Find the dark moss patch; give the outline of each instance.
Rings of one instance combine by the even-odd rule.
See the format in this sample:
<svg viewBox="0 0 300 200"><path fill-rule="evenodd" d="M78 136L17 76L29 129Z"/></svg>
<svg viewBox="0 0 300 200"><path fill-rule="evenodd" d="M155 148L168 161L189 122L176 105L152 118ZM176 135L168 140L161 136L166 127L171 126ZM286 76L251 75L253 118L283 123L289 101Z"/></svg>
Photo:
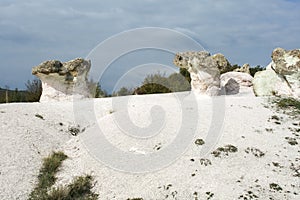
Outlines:
<svg viewBox="0 0 300 200"><path fill-rule="evenodd" d="M270 189L276 191L282 191L282 189L279 185L275 183L270 183L272 184L269 184Z"/></svg>
<svg viewBox="0 0 300 200"><path fill-rule="evenodd" d="M297 138L286 137L285 138L289 144L293 146L298 144L297 140L295 139Z"/></svg>
<svg viewBox="0 0 300 200"><path fill-rule="evenodd" d="M234 153L238 151L238 148L232 145L225 145L227 146L217 148L216 150L211 153L216 157L220 157L223 153L223 155L228 156L230 152L231 153Z"/></svg>
<svg viewBox="0 0 300 200"><path fill-rule="evenodd" d="M202 139L196 139L195 142L196 145L200 146L205 144L204 140Z"/></svg>
<svg viewBox="0 0 300 200"><path fill-rule="evenodd" d="M80 126L78 125L76 126L72 126L68 128L68 132L73 136L77 136L81 131L80 130Z"/></svg>
<svg viewBox="0 0 300 200"><path fill-rule="evenodd" d="M200 159L200 164L205 166L212 165L211 161L208 159L202 159L204 158Z"/></svg>
<svg viewBox="0 0 300 200"><path fill-rule="evenodd" d="M251 147L253 148L248 147L245 151L247 154L252 153L254 156L259 158L264 156L266 154L260 150L256 148Z"/></svg>

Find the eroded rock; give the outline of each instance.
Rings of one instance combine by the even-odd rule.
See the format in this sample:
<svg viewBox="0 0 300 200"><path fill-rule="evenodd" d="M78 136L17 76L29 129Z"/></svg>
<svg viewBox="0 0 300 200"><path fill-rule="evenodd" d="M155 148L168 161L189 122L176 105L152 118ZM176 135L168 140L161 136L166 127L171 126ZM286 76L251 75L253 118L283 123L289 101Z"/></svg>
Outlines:
<svg viewBox="0 0 300 200"><path fill-rule="evenodd" d="M250 65L247 63L245 64L240 68L235 69L234 71L236 72L240 72L250 74Z"/></svg>
<svg viewBox="0 0 300 200"><path fill-rule="evenodd" d="M256 73L253 81L254 87L254 91L257 96L268 96L272 95L283 96L289 96L293 97L300 98L300 50L298 49L293 50L289 51L281 48L276 48L272 54L272 62L267 66L265 71L263 71Z"/></svg>
<svg viewBox="0 0 300 200"><path fill-rule="evenodd" d="M42 86L43 90L41 95L40 102L58 101L65 101L90 97L90 95L87 84L87 76L90 69L91 65L90 61L87 61L81 58L78 58L65 63L55 60L46 61L37 66L32 68L32 74L38 77L42 82Z"/></svg>
<svg viewBox="0 0 300 200"><path fill-rule="evenodd" d="M271 69L266 69L268 70L261 71L256 73L253 82L253 89L256 96L274 96L272 95L279 96L290 96L294 95L292 90L282 75L278 74L273 70Z"/></svg>
<svg viewBox="0 0 300 200"><path fill-rule="evenodd" d="M217 62L212 57L209 53L205 51L199 52L191 52L177 53L173 61L176 66L187 69L189 71L191 78L191 89L195 92L201 94L206 94L211 96L215 96L220 94L220 73Z"/></svg>
<svg viewBox="0 0 300 200"><path fill-rule="evenodd" d="M219 71L220 69L220 73L222 73L228 71L229 71L231 66L229 62L223 54L217 53L219 54L215 54L211 57L216 61Z"/></svg>
<svg viewBox="0 0 300 200"><path fill-rule="evenodd" d="M232 95L237 94L239 93L240 87L239 83L235 80L231 78L224 84L223 88L224 86L225 94L228 95Z"/></svg>
<svg viewBox="0 0 300 200"><path fill-rule="evenodd" d="M222 85L225 85L222 83L228 83L226 82L230 79L233 79L239 83L241 87L250 87L254 84L252 84L253 78L250 74L241 72L228 72L223 74L222 73L220 80L221 78Z"/></svg>

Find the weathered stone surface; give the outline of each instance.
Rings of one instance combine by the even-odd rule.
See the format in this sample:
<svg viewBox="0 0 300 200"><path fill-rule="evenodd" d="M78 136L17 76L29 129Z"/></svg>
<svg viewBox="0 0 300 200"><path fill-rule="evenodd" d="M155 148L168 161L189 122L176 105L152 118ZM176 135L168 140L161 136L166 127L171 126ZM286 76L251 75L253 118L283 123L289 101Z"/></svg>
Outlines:
<svg viewBox="0 0 300 200"><path fill-rule="evenodd" d="M279 96L293 96L293 92L292 90L282 75L278 74L273 70L272 69L268 70L269 69L262 71L256 73L253 82L253 89L256 96L270 96L274 95Z"/></svg>
<svg viewBox="0 0 300 200"><path fill-rule="evenodd" d="M225 57L223 54L217 53L219 54L215 54L211 57L216 61L219 71L220 69L220 72L224 72L229 70L231 66L229 62Z"/></svg>
<svg viewBox="0 0 300 200"><path fill-rule="evenodd" d="M289 51L281 48L276 48L272 54L272 62L267 66L265 71L255 75L254 80L255 78L254 85L254 91L257 96L277 95L280 96L291 96L300 98L300 50L298 49L293 50Z"/></svg>
<svg viewBox="0 0 300 200"><path fill-rule="evenodd" d="M77 58L68 62L62 63L60 61L54 60L46 61L37 66L32 68L32 74L38 77L42 82L43 91L39 102L57 101L61 101L79 99L90 97L90 94L87 85L87 76L90 69L91 65L90 61L87 61L81 58Z"/></svg>
<svg viewBox="0 0 300 200"><path fill-rule="evenodd" d="M231 95L238 94L240 89L240 85L239 84L235 79L231 78L226 82L226 84L224 86L225 94L227 95Z"/></svg>
<svg viewBox="0 0 300 200"><path fill-rule="evenodd" d="M234 71L237 72L241 72L245 73L250 74L250 65L247 63L245 64L240 68L235 69Z"/></svg>
<svg viewBox="0 0 300 200"><path fill-rule="evenodd" d="M285 50L281 48L277 48L273 51L272 56L273 64L272 66L275 72L282 75L290 75L295 73L300 72L300 49L290 50L292 51Z"/></svg>
<svg viewBox="0 0 300 200"><path fill-rule="evenodd" d="M203 51L199 52L191 52L177 53L173 61L175 65L181 68L185 68L189 71L191 78L191 89L195 92L201 94L205 94L213 96L219 95L220 89L220 73L217 62L212 58L208 52Z"/></svg>
<svg viewBox="0 0 300 200"><path fill-rule="evenodd" d="M238 82L240 86L245 87L250 87L254 84L252 84L253 78L250 74L246 73L238 72L228 72L223 74L222 73L220 80L221 78L221 82L223 86L224 84L222 83L227 83L229 79L233 79Z"/></svg>

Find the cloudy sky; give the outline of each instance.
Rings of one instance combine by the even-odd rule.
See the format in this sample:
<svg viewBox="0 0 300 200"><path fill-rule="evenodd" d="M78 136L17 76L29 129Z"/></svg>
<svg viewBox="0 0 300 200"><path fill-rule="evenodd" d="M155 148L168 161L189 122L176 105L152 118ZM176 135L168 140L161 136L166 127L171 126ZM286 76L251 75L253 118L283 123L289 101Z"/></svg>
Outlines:
<svg viewBox="0 0 300 200"><path fill-rule="evenodd" d="M272 50L277 47L282 47L288 49L300 48L300 0L294 0L212 0L132 0L128 1L120 0L39 0L0 0L0 87L7 85L11 88L24 88L24 83L29 79L33 79L30 68L46 60L55 59L67 61L77 57L86 57L99 43L116 34L130 29L146 27L158 27L167 28L185 33L200 43L204 48L212 53L222 52L232 64L236 63L241 65L248 62L253 66L260 65L264 66L269 63ZM111 87L112 83L106 83L106 87Z"/></svg>

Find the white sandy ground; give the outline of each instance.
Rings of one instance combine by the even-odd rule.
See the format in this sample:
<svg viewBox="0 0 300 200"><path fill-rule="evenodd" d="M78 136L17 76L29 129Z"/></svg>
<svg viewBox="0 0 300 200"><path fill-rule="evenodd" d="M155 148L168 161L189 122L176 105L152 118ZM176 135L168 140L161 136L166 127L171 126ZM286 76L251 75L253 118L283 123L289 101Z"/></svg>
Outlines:
<svg viewBox="0 0 300 200"><path fill-rule="evenodd" d="M266 108L270 104L267 99L254 97L250 91L243 91L238 95L212 98L198 95L195 102L189 93L133 96L87 100L75 104L71 102L45 103L0 104L0 199L27 199L28 195L34 186L39 169L42 163L42 158L48 155L54 150L63 150L69 157L63 164L61 170L57 175L58 180L56 185L69 183L74 177L86 174L92 174L95 178L96 183L94 189L99 195L99 199L111 199L124 200L129 198L158 199L230 199L300 199L300 178L295 176L295 170L291 169L292 165L299 170L300 160L300 148L299 144L293 146L288 143L286 137L294 138L300 143L299 131L300 127L300 116L293 117L280 113L276 113L274 109ZM99 162L83 140L87 135L93 135L94 128L99 126L110 144L125 152L135 155L147 156L160 153L167 149L169 156L177 158L173 163L159 170L152 172L138 174L116 170L109 167L109 163ZM191 139L186 151L181 155L176 155L176 149L168 148L177 136L183 122L195 127L194 135ZM147 127L157 118L163 125L156 136L145 139L139 139L129 136L132 126L126 124L128 119L138 127ZM238 152L215 157L210 153L218 148L229 144L238 147ZM215 128L220 119L223 125L221 131L217 129L211 133L216 135L215 140L209 140L208 132L211 128ZM190 118L186 121L182 120L181 116L197 111L199 120L195 125L195 120ZM245 151L248 147L258 149L266 154L261 157L257 157ZM84 131L77 136L72 136L67 128L78 126ZM153 121L150 113L151 107L159 105L164 112L165 116L153 112ZM178 98L184 98L186 104L196 102L197 106L180 105ZM277 191L270 188L270 183L275 183L282 187L282 191ZM197 146L194 141L199 138L203 139L207 146ZM276 124L274 119L269 119L274 115L278 116L281 124ZM208 159L212 165L201 164L200 159ZM200 151L211 146L209 153L205 155ZM213 99L219 102L213 114ZM113 163L118 159L126 165L126 160L112 157ZM43 116L44 120L34 116L37 114ZM226 111L223 118L222 110ZM187 134L192 130L186 129Z"/></svg>

